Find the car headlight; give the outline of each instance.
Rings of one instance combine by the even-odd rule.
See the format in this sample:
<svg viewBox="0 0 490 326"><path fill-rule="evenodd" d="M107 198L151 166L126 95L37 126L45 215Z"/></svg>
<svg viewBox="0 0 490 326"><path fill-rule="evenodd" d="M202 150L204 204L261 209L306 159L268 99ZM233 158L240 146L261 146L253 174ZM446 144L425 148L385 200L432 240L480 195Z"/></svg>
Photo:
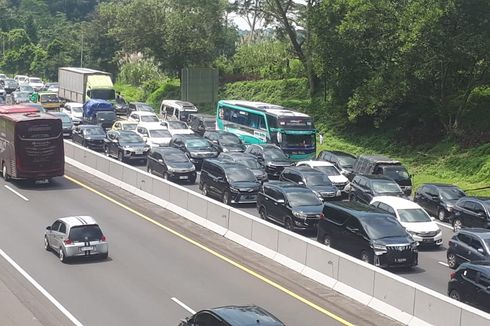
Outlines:
<svg viewBox="0 0 490 326"><path fill-rule="evenodd" d="M225 152L229 152L229 149L227 148L223 148L222 151Z"/></svg>
<svg viewBox="0 0 490 326"><path fill-rule="evenodd" d="M411 248L412 250L416 250L419 244L418 242L412 242L411 244Z"/></svg>
<svg viewBox="0 0 490 326"><path fill-rule="evenodd" d="M387 253L387 247L385 245L377 244L372 244L371 246L373 249L376 255L380 255L386 253Z"/></svg>
<svg viewBox="0 0 490 326"><path fill-rule="evenodd" d="M175 169L171 167L167 167L168 172L175 172L176 170Z"/></svg>
<svg viewBox="0 0 490 326"><path fill-rule="evenodd" d="M341 196L341 191L339 190L337 190L336 196Z"/></svg>
<svg viewBox="0 0 490 326"><path fill-rule="evenodd" d="M229 188L231 192L235 192L236 193L240 192L240 190L236 188L232 187Z"/></svg>
<svg viewBox="0 0 490 326"><path fill-rule="evenodd" d="M307 214L306 214L302 212L298 212L294 211L293 214L296 217L300 218L305 219L307 218Z"/></svg>

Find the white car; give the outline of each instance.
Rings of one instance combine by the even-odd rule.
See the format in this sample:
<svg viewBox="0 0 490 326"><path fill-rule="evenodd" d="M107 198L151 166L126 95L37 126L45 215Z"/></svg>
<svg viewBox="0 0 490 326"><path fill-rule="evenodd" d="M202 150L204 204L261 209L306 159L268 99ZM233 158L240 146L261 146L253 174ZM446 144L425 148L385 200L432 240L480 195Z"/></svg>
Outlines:
<svg viewBox="0 0 490 326"><path fill-rule="evenodd" d="M161 124L163 127L167 128L170 133L172 136L178 134L194 134L194 133L188 126L185 122L177 120L170 120L168 121L162 121Z"/></svg>
<svg viewBox="0 0 490 326"><path fill-rule="evenodd" d="M65 106L61 108L61 112L63 112L67 114L72 120L75 125L77 125L81 123L83 118L83 104L74 102L68 102L63 105Z"/></svg>
<svg viewBox="0 0 490 326"><path fill-rule="evenodd" d="M29 77L28 80L27 84L30 86L37 92L41 91L44 87L44 84L40 78L36 77Z"/></svg>
<svg viewBox="0 0 490 326"><path fill-rule="evenodd" d="M29 77L25 75L16 75L14 78L14 80L16 80L19 86L20 85L24 85L28 83L28 79Z"/></svg>
<svg viewBox="0 0 490 326"><path fill-rule="evenodd" d="M343 175L337 168L334 164L324 161L315 161L309 160L311 161L301 161L296 164L298 166L308 166L315 169L320 171L327 175L329 179L332 183L335 186L344 193L348 193L350 190L350 184L348 178Z"/></svg>
<svg viewBox="0 0 490 326"><path fill-rule="evenodd" d="M159 123L161 121L160 120L156 114L152 112L142 111L134 111L128 116L128 121L134 121L139 123L142 122L146 123L155 122Z"/></svg>
<svg viewBox="0 0 490 326"><path fill-rule="evenodd" d="M370 204L390 214L395 216L402 225L412 237L416 241L421 245L434 245L439 246L443 243L442 236L442 231L436 223L434 219L420 206L418 204L404 198L389 196L378 196L373 198Z"/></svg>
<svg viewBox="0 0 490 326"><path fill-rule="evenodd" d="M167 129L160 125L155 125L147 123L138 125L136 129L136 133L140 135L149 146L153 149L153 148L169 146L170 141L172 136Z"/></svg>

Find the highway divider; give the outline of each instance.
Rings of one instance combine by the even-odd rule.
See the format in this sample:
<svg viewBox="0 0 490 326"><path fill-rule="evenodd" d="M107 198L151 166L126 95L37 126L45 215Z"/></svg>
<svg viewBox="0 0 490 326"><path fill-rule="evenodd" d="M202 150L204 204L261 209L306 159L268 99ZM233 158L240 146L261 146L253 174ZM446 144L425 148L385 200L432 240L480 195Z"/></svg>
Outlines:
<svg viewBox="0 0 490 326"><path fill-rule="evenodd" d="M163 207L275 261L360 302L406 325L483 326L490 326L490 315L479 310L391 273L363 262L312 240L234 208L226 205L181 186L132 167L68 141L65 141L65 150L66 162L80 169Z"/></svg>

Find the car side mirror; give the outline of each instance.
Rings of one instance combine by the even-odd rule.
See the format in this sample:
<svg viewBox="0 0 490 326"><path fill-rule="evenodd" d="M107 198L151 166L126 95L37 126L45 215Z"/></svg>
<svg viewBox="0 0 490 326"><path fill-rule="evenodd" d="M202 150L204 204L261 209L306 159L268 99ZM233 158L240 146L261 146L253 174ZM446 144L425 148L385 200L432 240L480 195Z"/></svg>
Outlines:
<svg viewBox="0 0 490 326"><path fill-rule="evenodd" d="M484 254L484 252L483 248L478 248L477 251L482 254Z"/></svg>
<svg viewBox="0 0 490 326"><path fill-rule="evenodd" d="M299 181L298 184L300 185L304 185L304 182L303 181Z"/></svg>
<svg viewBox="0 0 490 326"><path fill-rule="evenodd" d="M481 218L485 218L485 213L481 212L479 212L478 211L477 216Z"/></svg>
<svg viewBox="0 0 490 326"><path fill-rule="evenodd" d="M285 202L285 200L283 199L279 199L278 198L277 203L284 204Z"/></svg>
<svg viewBox="0 0 490 326"><path fill-rule="evenodd" d="M51 226L47 226L46 229L47 230L51 230Z"/></svg>
<svg viewBox="0 0 490 326"><path fill-rule="evenodd" d="M158 161L159 163L163 163L164 162L163 159L159 159Z"/></svg>

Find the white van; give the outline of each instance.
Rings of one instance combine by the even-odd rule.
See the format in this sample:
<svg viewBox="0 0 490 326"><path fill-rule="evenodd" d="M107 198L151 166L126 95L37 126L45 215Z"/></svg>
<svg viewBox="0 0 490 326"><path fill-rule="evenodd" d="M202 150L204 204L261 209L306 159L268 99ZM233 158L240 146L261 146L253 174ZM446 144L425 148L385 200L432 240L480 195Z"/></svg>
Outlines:
<svg viewBox="0 0 490 326"><path fill-rule="evenodd" d="M190 114L199 112L198 111L197 107L193 104L189 102L177 100L163 100L160 107L160 114L163 116L164 120L178 120L188 122Z"/></svg>
<svg viewBox="0 0 490 326"><path fill-rule="evenodd" d="M14 77L14 81L15 79L19 85L27 84L28 82L28 78L30 78L26 75L17 75Z"/></svg>

